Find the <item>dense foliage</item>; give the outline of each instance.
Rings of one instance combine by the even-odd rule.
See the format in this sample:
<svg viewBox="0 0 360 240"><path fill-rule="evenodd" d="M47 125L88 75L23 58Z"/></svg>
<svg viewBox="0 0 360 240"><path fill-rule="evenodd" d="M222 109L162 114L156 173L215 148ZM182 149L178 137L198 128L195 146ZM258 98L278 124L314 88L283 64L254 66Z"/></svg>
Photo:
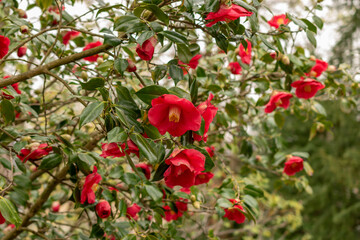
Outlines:
<svg viewBox="0 0 360 240"><path fill-rule="evenodd" d="M355 109L358 87L347 72L311 55L317 44L315 35L324 25L316 13L322 9L320 2L306 8L302 16L295 16L290 13L271 13L271 7L259 0L248 1L188 0L183 1L159 0L96 2L90 4L86 13L81 15L66 10L72 6L80 6L78 1L29 1L26 9L20 9L17 0L1 0L0 5L0 72L1 82L0 211L1 239L116 239L275 239L295 237L305 229L314 227L303 224L301 211L310 212L311 208L304 209L301 197L311 194L315 196L326 189L312 188L308 178L315 174L311 165L323 155L312 148L327 142L323 140L304 148L308 142L330 131L336 119L328 118L323 102L327 100L338 100L345 111ZM352 200L349 182L349 195L345 217L358 207ZM305 50L297 41L299 35L306 37L313 47ZM40 16L27 16L27 11L41 10Z"/></svg>

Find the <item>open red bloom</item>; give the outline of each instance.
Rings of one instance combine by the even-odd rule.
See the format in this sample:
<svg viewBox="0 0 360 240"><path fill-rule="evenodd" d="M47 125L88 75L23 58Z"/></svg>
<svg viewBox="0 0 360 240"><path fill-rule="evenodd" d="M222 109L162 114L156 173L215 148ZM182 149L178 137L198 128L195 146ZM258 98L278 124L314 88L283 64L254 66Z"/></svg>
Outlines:
<svg viewBox="0 0 360 240"><path fill-rule="evenodd" d="M197 106L197 108L201 114L202 118L204 119L205 123L204 133L203 136L197 135L199 134L194 133L193 136L196 141L201 141L202 139L205 143L207 140L207 133L209 129L211 123L215 117L217 112L218 108L211 104L211 100L212 100L214 96L210 92L208 99Z"/></svg>
<svg viewBox="0 0 360 240"><path fill-rule="evenodd" d="M322 72L326 71L328 67L328 63L319 59L316 59L316 61L315 65L311 68L310 72L306 74L307 76L314 77L319 77L322 73Z"/></svg>
<svg viewBox="0 0 360 240"><path fill-rule="evenodd" d="M37 160L47 155L52 151L52 147L50 145L49 147L47 143L40 144L38 143L32 143L29 148L25 148L20 151L20 152L17 156L21 161L25 163L28 160Z"/></svg>
<svg viewBox="0 0 360 240"><path fill-rule="evenodd" d="M227 219L232 220L239 224L243 223L245 220L244 210L242 206L240 205L240 201L235 199L228 200L234 204L233 207L227 209L223 209L225 210L225 213L224 218L229 218Z"/></svg>
<svg viewBox="0 0 360 240"><path fill-rule="evenodd" d="M66 45L70 42L69 41L74 39L81 33L77 31L68 31L63 37L63 44Z"/></svg>
<svg viewBox="0 0 360 240"><path fill-rule="evenodd" d="M248 11L244 8L234 4L230 5L232 6L225 5L227 4L222 4L217 12L210 12L205 19L206 20L214 20L206 24L206 27L210 27L217 23L217 22L224 21L228 22L233 21L241 17L247 16L251 16L253 13Z"/></svg>
<svg viewBox="0 0 360 240"><path fill-rule="evenodd" d="M128 63L128 66L126 70L129 72L135 72L137 70L136 66L132 60L131 59L127 59Z"/></svg>
<svg viewBox="0 0 360 240"><path fill-rule="evenodd" d="M241 74L242 69L239 63L237 62L230 62L229 65L230 70L232 73L233 74L237 75Z"/></svg>
<svg viewBox="0 0 360 240"><path fill-rule="evenodd" d="M50 13L52 12L56 14L60 14L60 9L56 6L53 5L49 7L48 10ZM62 6L62 11L66 10L65 9L65 6Z"/></svg>
<svg viewBox="0 0 360 240"><path fill-rule="evenodd" d="M19 83L15 83L11 85L18 94L21 94L22 93L21 90L20 91L18 87ZM7 99L13 99L14 97L12 95L4 93L3 91L2 93L3 97ZM10 76L6 75L8 76L4 76L3 79L10 78ZM6 86L2 88L4 89L8 88L6 87Z"/></svg>
<svg viewBox="0 0 360 240"><path fill-rule="evenodd" d="M193 185L199 185L207 183L213 178L214 174L210 172L201 172L197 174L195 180L195 184Z"/></svg>
<svg viewBox="0 0 360 240"><path fill-rule="evenodd" d="M241 44L240 43L239 50L239 55L241 59L241 61L245 64L250 65L251 61L252 51L252 45L250 41L248 40L246 40L247 44L247 48L245 50L245 47Z"/></svg>
<svg viewBox="0 0 360 240"><path fill-rule="evenodd" d="M266 113L270 113L274 111L276 108L277 107L281 107L285 109L287 109L289 106L290 102L289 100L294 96L290 93L283 92L279 92L271 96L270 101L266 104L265 111Z"/></svg>
<svg viewBox="0 0 360 240"><path fill-rule="evenodd" d="M95 208L98 216L103 219L108 218L110 216L111 212L111 207L108 201L104 200L100 200L98 204L97 204Z"/></svg>
<svg viewBox="0 0 360 240"><path fill-rule="evenodd" d="M102 45L103 44L99 41L95 42L93 42L88 44L84 47L83 51L97 47ZM99 56L97 53L96 55L88 56L90 57L86 57L83 59L91 62L96 62Z"/></svg>
<svg viewBox="0 0 360 240"><path fill-rule="evenodd" d="M303 159L299 157L293 156L292 157L288 159L285 163L284 169L283 172L288 175L291 176L300 171L303 170Z"/></svg>
<svg viewBox="0 0 360 240"><path fill-rule="evenodd" d="M17 56L20 57L24 57L22 56L26 55L27 47L26 46L22 46L18 48L17 52Z"/></svg>
<svg viewBox="0 0 360 240"><path fill-rule="evenodd" d="M151 176L151 172L150 167L148 164L142 163L137 164L135 166L136 168L140 168L143 173L144 173L145 177L149 180Z"/></svg>
<svg viewBox="0 0 360 240"><path fill-rule="evenodd" d="M126 144L124 143L114 143L116 142L110 143L102 143L102 153L103 154L99 155L105 158L110 156L114 158L117 157L121 157L125 156L125 152L129 155L132 153L136 154L139 158L139 150L135 143L131 140L129 140L131 139L127 140L128 149L125 151L126 147ZM120 148L119 146L120 144Z"/></svg>
<svg viewBox="0 0 360 240"><path fill-rule="evenodd" d="M131 219L137 220L138 218L138 211L139 213L141 209L142 208L135 203L133 205L127 208L127 212L126 215L128 219L129 219L133 218Z"/></svg>
<svg viewBox="0 0 360 240"><path fill-rule="evenodd" d="M81 194L81 198L80 200L81 204L83 204L87 201L88 204L92 204L95 203L95 192L98 186L98 184L102 179L101 175L97 173L97 168L95 165L92 173L86 176L85 181Z"/></svg>
<svg viewBox="0 0 360 240"><path fill-rule="evenodd" d="M184 134L187 130L197 131L200 129L201 123L201 115L197 108L188 100L184 98L180 98L174 95L169 94L165 94L161 96L152 100L152 108L149 110L148 115L149 122L159 130L160 134L164 135L167 131L171 135L176 137Z"/></svg>
<svg viewBox="0 0 360 240"><path fill-rule="evenodd" d="M192 58L189 62L190 63L183 63L183 62L179 60L178 63L180 65L186 65L190 67L192 69L196 69L199 63L199 61L202 56L201 54L198 54L193 57ZM185 76L188 72L188 70L184 68L186 67L181 67L183 70Z"/></svg>
<svg viewBox="0 0 360 240"><path fill-rule="evenodd" d="M178 185L187 188L191 187L195 184L195 180L197 173L204 170L205 162L205 156L197 150L193 149L183 149L185 150L180 150L173 153L169 158L165 160L165 163L171 166L164 172L164 177L166 185L171 188Z"/></svg>
<svg viewBox="0 0 360 240"><path fill-rule="evenodd" d="M0 224L2 224L6 222L5 218L2 216L1 211L0 214Z"/></svg>
<svg viewBox="0 0 360 240"><path fill-rule="evenodd" d="M175 202L175 205L177 212L173 210L170 206L167 205L163 206L164 211L165 215L163 218L165 218L165 220L169 222L173 220L176 220L183 215L184 212L188 210L187 205L187 203L179 201Z"/></svg>
<svg viewBox="0 0 360 240"><path fill-rule="evenodd" d="M269 25L277 29L283 24L283 25L287 25L290 21L286 16L285 14L281 14L281 15L272 16L274 17L270 20L268 22Z"/></svg>
<svg viewBox="0 0 360 240"><path fill-rule="evenodd" d="M214 146L208 147L209 146L205 147L205 149L208 153L210 156L211 157L215 156L214 155L215 146L214 148Z"/></svg>
<svg viewBox="0 0 360 240"><path fill-rule="evenodd" d="M140 44L137 44L136 51L138 55L142 60L149 61L152 59L154 52L155 46L157 42L156 38L155 37L151 37L151 38L143 42L143 43L140 47Z"/></svg>
<svg viewBox="0 0 360 240"><path fill-rule="evenodd" d="M9 49L10 42L9 38L8 38L4 36L0 35L0 59L1 59L8 53Z"/></svg>
<svg viewBox="0 0 360 240"><path fill-rule="evenodd" d="M296 92L295 93L297 97L301 98L308 99L316 95L317 92L325 87L322 83L313 79L309 78L303 79L296 81L291 84L292 87L296 88Z"/></svg>

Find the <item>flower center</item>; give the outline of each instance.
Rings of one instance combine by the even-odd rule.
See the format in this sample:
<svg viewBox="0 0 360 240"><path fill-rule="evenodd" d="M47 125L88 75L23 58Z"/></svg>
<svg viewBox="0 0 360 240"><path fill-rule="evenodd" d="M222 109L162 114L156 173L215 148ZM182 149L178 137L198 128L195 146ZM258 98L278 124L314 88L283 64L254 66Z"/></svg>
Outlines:
<svg viewBox="0 0 360 240"><path fill-rule="evenodd" d="M310 73L311 78L312 77L316 77L317 75L317 73L316 72L312 70Z"/></svg>
<svg viewBox="0 0 360 240"><path fill-rule="evenodd" d="M283 105L282 104L282 100L280 99L274 104L277 106Z"/></svg>
<svg viewBox="0 0 360 240"><path fill-rule="evenodd" d="M180 108L177 106L171 106L169 110L169 121L172 122L178 123L180 120L181 112L181 108Z"/></svg>
<svg viewBox="0 0 360 240"><path fill-rule="evenodd" d="M309 93L310 91L311 93L311 86L310 85L306 85L304 88L304 91Z"/></svg>
<svg viewBox="0 0 360 240"><path fill-rule="evenodd" d="M95 184L90 188L94 191L92 192L96 192L98 188L98 184Z"/></svg>
<svg viewBox="0 0 360 240"><path fill-rule="evenodd" d="M297 166L297 163L292 163L291 166L294 170Z"/></svg>
<svg viewBox="0 0 360 240"><path fill-rule="evenodd" d="M279 25L284 24L284 20L285 19L281 18L277 20L277 22Z"/></svg>

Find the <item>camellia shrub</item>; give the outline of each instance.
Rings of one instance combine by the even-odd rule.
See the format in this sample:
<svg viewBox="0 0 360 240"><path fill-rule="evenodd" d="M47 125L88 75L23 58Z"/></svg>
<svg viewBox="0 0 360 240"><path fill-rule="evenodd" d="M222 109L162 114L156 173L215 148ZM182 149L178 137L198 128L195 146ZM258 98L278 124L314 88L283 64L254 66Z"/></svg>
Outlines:
<svg viewBox="0 0 360 240"><path fill-rule="evenodd" d="M67 10L73 6L86 6L79 1L29 1L26 9L19 9L19 0L1 0L0 5L0 85L1 89L0 168L0 239L249 239L266 237L275 239L289 235L301 225L301 199L285 199L278 190L313 192L307 177L313 175L310 155L286 145L279 132L290 114L306 122L312 122L308 140L331 128L332 124L326 118L326 109L321 105L321 100L342 99L350 108L355 106L352 98L358 91L349 74L312 55L317 44L315 35L323 26L323 21L315 14L322 8L319 3L306 7L302 17L283 12L274 14L265 1L194 0L92 1L83 15ZM34 16L26 13L35 9L42 14ZM299 38L307 40L306 48L300 45Z"/></svg>

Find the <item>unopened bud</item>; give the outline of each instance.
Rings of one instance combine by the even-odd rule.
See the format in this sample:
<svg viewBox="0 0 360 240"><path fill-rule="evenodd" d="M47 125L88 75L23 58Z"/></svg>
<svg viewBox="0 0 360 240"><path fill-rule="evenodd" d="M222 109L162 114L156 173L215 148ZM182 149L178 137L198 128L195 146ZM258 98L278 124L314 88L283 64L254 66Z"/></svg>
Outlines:
<svg viewBox="0 0 360 240"><path fill-rule="evenodd" d="M192 201L190 202L195 202L196 200L196 196L195 195L191 195L190 200Z"/></svg>
<svg viewBox="0 0 360 240"><path fill-rule="evenodd" d="M311 62L312 61L316 61L316 57L312 55L310 57Z"/></svg>
<svg viewBox="0 0 360 240"><path fill-rule="evenodd" d="M70 141L71 140L71 136L68 134L62 134L61 137L67 141Z"/></svg>
<svg viewBox="0 0 360 240"><path fill-rule="evenodd" d="M109 58L109 54L105 53L103 56L103 59L108 59Z"/></svg>
<svg viewBox="0 0 360 240"><path fill-rule="evenodd" d="M280 61L281 61L283 56L284 56L280 51L277 55L277 60Z"/></svg>
<svg viewBox="0 0 360 240"><path fill-rule="evenodd" d="M316 77L317 75L318 74L314 71L311 71L309 75L311 76L309 77Z"/></svg>
<svg viewBox="0 0 360 240"><path fill-rule="evenodd" d="M97 59L97 64L99 65L103 63L104 62L103 58L99 57Z"/></svg>
<svg viewBox="0 0 360 240"><path fill-rule="evenodd" d="M54 201L52 204L51 208L53 212L59 212L60 206L60 202L58 201Z"/></svg>
<svg viewBox="0 0 360 240"><path fill-rule="evenodd" d="M290 64L290 62L289 58L285 55L284 55L281 60L283 64L288 65Z"/></svg>
<svg viewBox="0 0 360 240"><path fill-rule="evenodd" d="M23 136L21 139L21 141L25 141L30 142L31 141L31 137L29 136Z"/></svg>
<svg viewBox="0 0 360 240"><path fill-rule="evenodd" d="M193 205L195 209L200 209L201 205L202 204L198 201L194 201L196 202L193 202Z"/></svg>
<svg viewBox="0 0 360 240"><path fill-rule="evenodd" d="M88 79L88 75L87 72L83 71L81 73L81 78L86 81Z"/></svg>
<svg viewBox="0 0 360 240"><path fill-rule="evenodd" d="M271 58L275 60L277 57L277 53L275 52L271 52L270 55Z"/></svg>
<svg viewBox="0 0 360 240"><path fill-rule="evenodd" d="M21 9L17 9L16 11L18 12L20 18L25 18L26 20L27 16L27 15L25 11Z"/></svg>
<svg viewBox="0 0 360 240"><path fill-rule="evenodd" d="M259 155L256 155L256 159L257 161L261 161L262 159L263 158Z"/></svg>
<svg viewBox="0 0 360 240"><path fill-rule="evenodd" d="M29 169L30 169L31 172L35 172L37 169L38 168L34 165L31 165Z"/></svg>
<svg viewBox="0 0 360 240"><path fill-rule="evenodd" d="M20 28L21 33L25 34L28 33L29 29L26 25L22 25Z"/></svg>
<svg viewBox="0 0 360 240"><path fill-rule="evenodd" d="M236 55L239 54L239 48L236 48L234 52L235 52Z"/></svg>
<svg viewBox="0 0 360 240"><path fill-rule="evenodd" d="M333 65L329 65L327 71L331 73L332 73L336 71L336 67Z"/></svg>

